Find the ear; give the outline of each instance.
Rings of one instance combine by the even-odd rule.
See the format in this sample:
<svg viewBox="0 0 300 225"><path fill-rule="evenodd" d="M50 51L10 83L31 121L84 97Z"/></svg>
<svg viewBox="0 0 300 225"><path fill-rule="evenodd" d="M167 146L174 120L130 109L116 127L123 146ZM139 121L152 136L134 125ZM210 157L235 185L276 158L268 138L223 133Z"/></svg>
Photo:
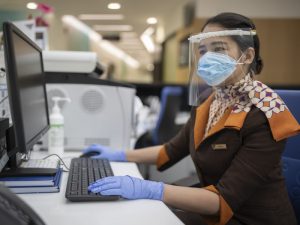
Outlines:
<svg viewBox="0 0 300 225"><path fill-rule="evenodd" d="M253 61L255 56L255 52L254 48L251 47L249 48L245 51L244 52L244 63L247 64L251 64Z"/></svg>

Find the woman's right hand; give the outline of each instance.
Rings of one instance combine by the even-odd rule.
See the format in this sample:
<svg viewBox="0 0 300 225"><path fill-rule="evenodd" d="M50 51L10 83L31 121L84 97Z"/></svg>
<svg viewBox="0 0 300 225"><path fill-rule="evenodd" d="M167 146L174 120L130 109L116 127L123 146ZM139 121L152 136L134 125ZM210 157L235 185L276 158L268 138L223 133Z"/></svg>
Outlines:
<svg viewBox="0 0 300 225"><path fill-rule="evenodd" d="M116 161L123 162L127 161L125 152L121 150L114 150L109 147L101 145L95 144L90 145L90 146L83 150L83 154L87 154L93 152L99 153L97 154L99 155L95 155L90 158L99 159L105 158L108 159L110 161Z"/></svg>

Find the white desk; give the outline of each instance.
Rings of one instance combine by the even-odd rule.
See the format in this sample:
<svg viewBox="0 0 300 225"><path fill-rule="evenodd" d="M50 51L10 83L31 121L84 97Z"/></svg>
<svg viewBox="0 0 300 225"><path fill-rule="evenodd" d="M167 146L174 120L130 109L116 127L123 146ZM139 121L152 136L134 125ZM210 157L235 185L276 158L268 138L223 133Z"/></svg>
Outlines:
<svg viewBox="0 0 300 225"><path fill-rule="evenodd" d="M88 224L95 225L99 224L112 225L142 225L169 225L183 224L169 209L163 202L152 200L122 200L106 202L70 202L65 198L66 182L67 184L68 173L64 172L62 178L61 189L59 193L31 194L20 194L19 196L37 212L47 225L67 225L65 224L80 225ZM111 164L115 175L129 175L142 178L135 163L122 163L112 162ZM42 158L45 153L34 152L32 158ZM76 156L76 154L67 153L64 157ZM71 161L67 159L64 161Z"/></svg>

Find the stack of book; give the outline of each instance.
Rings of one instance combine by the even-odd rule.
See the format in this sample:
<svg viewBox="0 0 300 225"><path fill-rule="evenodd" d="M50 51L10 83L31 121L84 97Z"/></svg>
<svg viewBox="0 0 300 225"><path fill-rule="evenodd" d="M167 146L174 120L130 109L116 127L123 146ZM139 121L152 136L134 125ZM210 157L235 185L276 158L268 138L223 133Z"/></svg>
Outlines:
<svg viewBox="0 0 300 225"><path fill-rule="evenodd" d="M19 194L22 193L42 193L59 192L60 190L60 186L62 173L62 169L61 168L57 168L56 172L51 174L36 175L30 174L32 175L26 175L22 174L21 176L16 175L10 176L2 176L0 173L0 184L2 184L10 188L10 190L14 192Z"/></svg>

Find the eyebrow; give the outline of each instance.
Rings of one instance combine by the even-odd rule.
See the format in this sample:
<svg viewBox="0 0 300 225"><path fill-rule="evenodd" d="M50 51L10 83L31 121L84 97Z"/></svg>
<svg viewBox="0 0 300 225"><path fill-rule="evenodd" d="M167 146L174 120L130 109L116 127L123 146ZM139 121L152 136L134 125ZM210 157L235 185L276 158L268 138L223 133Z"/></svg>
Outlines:
<svg viewBox="0 0 300 225"><path fill-rule="evenodd" d="M226 45L228 48L228 43L221 41L216 41L211 43L210 44L210 45L214 46L217 45L221 45L219 44ZM207 47L204 45L199 45L198 49L202 49Z"/></svg>

